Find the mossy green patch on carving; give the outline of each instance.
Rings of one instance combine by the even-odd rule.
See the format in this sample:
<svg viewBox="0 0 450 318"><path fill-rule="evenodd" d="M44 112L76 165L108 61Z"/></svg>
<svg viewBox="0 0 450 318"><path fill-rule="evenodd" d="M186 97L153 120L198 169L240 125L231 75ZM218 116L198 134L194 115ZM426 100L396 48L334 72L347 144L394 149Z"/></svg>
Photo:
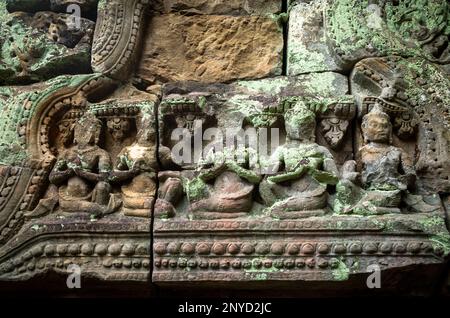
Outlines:
<svg viewBox="0 0 450 318"><path fill-rule="evenodd" d="M289 33L287 47L287 74L294 75L338 69L328 50L325 34L320 28L323 23L322 19L326 1L320 0L307 3L296 3L290 6L290 14Z"/></svg>
<svg viewBox="0 0 450 318"><path fill-rule="evenodd" d="M6 15L8 14L8 12L6 8L6 2L4 1L0 1L0 25L4 23Z"/></svg>
<svg viewBox="0 0 450 318"><path fill-rule="evenodd" d="M382 7L367 0L339 0L332 3L326 12L327 20L327 32L344 56L375 54L382 55L422 56L433 60L432 54L421 48L424 39L427 35L442 31L447 32L448 18L448 5L446 1L432 0L399 1L397 5L387 0Z"/></svg>
<svg viewBox="0 0 450 318"><path fill-rule="evenodd" d="M254 274L254 278L255 280L259 280L263 281L268 279L266 278L268 278L266 273L259 273L255 275Z"/></svg>
<svg viewBox="0 0 450 318"><path fill-rule="evenodd" d="M438 248L442 250L445 256L450 254L450 234L448 233L443 232L437 234L430 237L430 241L432 242L433 248L436 250Z"/></svg>
<svg viewBox="0 0 450 318"><path fill-rule="evenodd" d="M336 268L332 270L332 274L333 278L337 281L343 281L348 280L350 272L350 270L347 266L343 261L342 259L339 259L337 264L337 268Z"/></svg>
<svg viewBox="0 0 450 318"><path fill-rule="evenodd" d="M194 178L193 180L183 179L184 187L185 190L189 201L195 201L207 197L208 193L208 188L205 182L199 178Z"/></svg>
<svg viewBox="0 0 450 318"><path fill-rule="evenodd" d="M267 14L266 16L271 19L275 22L277 23L278 29L281 32L283 32L283 29L286 24L288 21L289 17L288 13L284 12L282 12L280 13L275 14L273 13Z"/></svg>
<svg viewBox="0 0 450 318"><path fill-rule="evenodd" d="M20 126L26 123L36 115L37 106L59 89L66 88L75 88L90 80L102 76L99 74L91 74L87 75L67 76L61 76L48 81L44 83L44 88L38 91L17 94L12 86L11 88L4 87L0 89L0 164L22 166L28 158L28 154L24 144L24 139L19 135L18 130ZM30 101L33 105L26 111L23 106L26 101Z"/></svg>
<svg viewBox="0 0 450 318"><path fill-rule="evenodd" d="M89 73L90 71L90 51L88 45L74 49L69 48L64 45L52 41L45 32L39 29L30 27L20 16L16 16L8 13L5 9L4 2L0 7L0 83L8 84L27 83L41 81L64 73L69 74L75 71Z"/></svg>
<svg viewBox="0 0 450 318"><path fill-rule="evenodd" d="M421 59L410 59L408 60L402 59L398 61L399 67L403 69L404 79L408 85L405 89L405 93L411 103L418 105L429 102L427 99L430 94L426 90L428 89L436 93L439 97L441 104L447 107L450 105L450 92L448 88L450 85L450 79L442 69L438 66ZM423 86L419 85L418 83L427 83Z"/></svg>
<svg viewBox="0 0 450 318"><path fill-rule="evenodd" d="M287 77L276 77L276 78L256 80L252 81L237 81L237 85L257 92L271 94L280 94L283 88L285 88L291 83Z"/></svg>
<svg viewBox="0 0 450 318"><path fill-rule="evenodd" d="M99 0L98 5L98 10L105 10L108 4L108 0Z"/></svg>
<svg viewBox="0 0 450 318"><path fill-rule="evenodd" d="M398 31L402 37L408 38L417 36L421 36L424 34L414 34L414 32L424 32L426 28L432 32L439 31L445 29L448 24L448 20L446 12L448 10L448 6L445 1L437 0L416 0L412 1L399 1L397 5L387 4L385 10L389 29Z"/></svg>
<svg viewBox="0 0 450 318"><path fill-rule="evenodd" d="M240 113L252 121L252 124L256 127L261 126L265 126L267 123L265 119L261 115L264 109L264 105L260 101L252 100L250 95L235 95L230 98L228 102L234 107L230 112L236 113Z"/></svg>
<svg viewBox="0 0 450 318"><path fill-rule="evenodd" d="M327 62L326 57L324 54L317 51L308 50L305 46L294 42L289 42L288 63L288 74L299 74L324 71L328 69L326 62Z"/></svg>
<svg viewBox="0 0 450 318"><path fill-rule="evenodd" d="M198 103L196 100L189 98L170 98L166 99L161 103L159 108L162 115L166 114L171 113L173 112L173 108L177 106L178 105L190 105L193 107L198 106L203 109L206 105L206 100L203 96L198 99Z"/></svg>

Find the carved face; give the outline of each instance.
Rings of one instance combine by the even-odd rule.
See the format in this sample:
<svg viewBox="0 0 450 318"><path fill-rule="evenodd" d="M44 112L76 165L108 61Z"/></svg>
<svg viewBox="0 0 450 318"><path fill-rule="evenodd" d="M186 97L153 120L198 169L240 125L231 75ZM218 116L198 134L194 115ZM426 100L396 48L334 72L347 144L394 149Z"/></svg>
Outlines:
<svg viewBox="0 0 450 318"><path fill-rule="evenodd" d="M365 142L372 142L389 143L391 142L392 126L388 116L381 115L381 114L370 113L364 117L362 128L364 136Z"/></svg>
<svg viewBox="0 0 450 318"><path fill-rule="evenodd" d="M311 141L315 141L315 133L316 125L315 116L312 112L308 110L304 110L298 111L293 110L285 113L285 122L286 132L289 138L293 140Z"/></svg>
<svg viewBox="0 0 450 318"><path fill-rule="evenodd" d="M324 118L320 123L320 129L322 134L327 142L331 148L336 149L341 145L348 127L349 125L349 121L337 118Z"/></svg>
<svg viewBox="0 0 450 318"><path fill-rule="evenodd" d="M316 125L313 123L301 123L300 125L296 126L295 126L288 124L286 126L286 130L287 134L291 139L298 140L311 141L315 139L314 130L315 132Z"/></svg>
<svg viewBox="0 0 450 318"><path fill-rule="evenodd" d="M75 128L74 136L75 141L78 145L83 146L97 144L99 141L102 126L101 121L97 119L94 115L89 114L84 116L76 123Z"/></svg>
<svg viewBox="0 0 450 318"><path fill-rule="evenodd" d="M108 129L110 133L115 141L120 142L125 138L128 133L130 129L130 120L126 118L111 118L113 119L108 119L107 124Z"/></svg>

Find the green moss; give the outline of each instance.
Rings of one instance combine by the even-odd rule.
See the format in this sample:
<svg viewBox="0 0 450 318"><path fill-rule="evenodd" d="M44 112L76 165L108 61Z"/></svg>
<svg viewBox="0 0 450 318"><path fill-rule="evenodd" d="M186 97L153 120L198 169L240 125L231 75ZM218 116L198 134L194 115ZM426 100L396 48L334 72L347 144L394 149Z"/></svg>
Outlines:
<svg viewBox="0 0 450 318"><path fill-rule="evenodd" d="M173 108L177 106L178 105L192 105L192 107L196 107L197 103L194 99L186 98L172 98L170 99L165 99L160 105L160 110L163 115L168 113L172 113L173 112ZM205 107L206 103L206 100L203 96L200 100L201 107Z"/></svg>
<svg viewBox="0 0 450 318"><path fill-rule="evenodd" d="M239 113L243 115L250 120L255 127L267 127L268 122L266 118L262 117L264 106L260 101L252 100L250 95L235 95L230 98L229 102L233 107L231 111L234 113Z"/></svg>
<svg viewBox="0 0 450 318"><path fill-rule="evenodd" d="M6 15L8 14L6 7L6 2L2 1L0 1L0 25L2 25L4 23Z"/></svg>
<svg viewBox="0 0 450 318"><path fill-rule="evenodd" d="M208 193L208 188L204 181L203 180L199 178L195 178L192 180L185 179L184 182L184 187L189 201L196 201L201 199L207 197Z"/></svg>
<svg viewBox="0 0 450 318"><path fill-rule="evenodd" d="M259 273L255 275L254 274L254 279L256 280L260 280L262 281L267 280L267 274L265 273Z"/></svg>
<svg viewBox="0 0 450 318"><path fill-rule="evenodd" d="M440 67L421 59L413 59L405 60L403 59L398 61L398 65L402 70L407 87L405 89L405 94L411 102L420 105L430 101L425 100L429 94L426 90L433 89L441 100L441 104L446 108L450 103L450 92L448 88L450 85L450 79ZM422 86L418 84L418 80L422 81L426 85Z"/></svg>
<svg viewBox="0 0 450 318"><path fill-rule="evenodd" d="M338 260L338 267L332 270L332 274L333 278L337 281L343 281L348 280L350 272L350 270L347 266L343 261L342 259Z"/></svg>
<svg viewBox="0 0 450 318"><path fill-rule="evenodd" d="M423 231L428 234L434 248L438 248L443 250L444 254L447 255L450 253L450 234L446 227L445 220L442 216L438 215L434 215L430 216L422 217L417 221Z"/></svg>
<svg viewBox="0 0 450 318"><path fill-rule="evenodd" d="M273 13L267 14L267 17L271 19L276 23L277 23L279 32L283 32L283 30L288 21L289 17L288 13L284 12L282 12L280 13L275 14Z"/></svg>
<svg viewBox="0 0 450 318"><path fill-rule="evenodd" d="M434 249L438 249L436 248L442 249L443 252L445 256L449 255L450 253L450 235L449 233L441 232L441 233L431 236L430 239L432 243Z"/></svg>
<svg viewBox="0 0 450 318"><path fill-rule="evenodd" d="M98 10L105 10L108 5L108 0L99 0L98 5Z"/></svg>

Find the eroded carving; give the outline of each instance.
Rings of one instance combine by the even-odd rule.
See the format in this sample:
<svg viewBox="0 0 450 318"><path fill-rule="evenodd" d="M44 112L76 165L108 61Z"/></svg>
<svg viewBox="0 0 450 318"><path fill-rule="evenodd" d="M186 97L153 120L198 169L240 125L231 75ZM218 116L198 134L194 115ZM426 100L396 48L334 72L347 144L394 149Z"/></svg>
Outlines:
<svg viewBox="0 0 450 318"><path fill-rule="evenodd" d="M117 210L120 206L122 202L114 196L108 178L112 168L112 162L109 154L98 146L102 126L102 122L97 119L93 114L88 113L79 119L74 128L74 145L60 155L50 175L50 182L58 186L59 200L59 204L62 210L68 212L86 212L97 216L109 214Z"/></svg>
<svg viewBox="0 0 450 318"><path fill-rule="evenodd" d="M316 115L300 103L285 113L285 123L288 139L286 145L280 147L275 154L276 161L273 171L281 173L269 177L261 183L260 188L261 195L266 205L270 206L271 214L276 217L285 218L296 218L325 215L327 203L327 184L337 184L338 171L331 154L327 149L315 143Z"/></svg>
<svg viewBox="0 0 450 318"><path fill-rule="evenodd" d="M156 133L153 120L148 117L143 117L140 122L135 144L124 148L119 155L119 161L112 177L115 182L122 182L131 179L129 182L122 185L121 190L123 198L124 214L129 216L150 217L153 207L156 190L156 175L158 167L156 141Z"/></svg>
<svg viewBox="0 0 450 318"><path fill-rule="evenodd" d="M414 185L416 175L411 161L405 152L396 147L392 146L392 126L389 115L383 112L380 105L376 104L374 108L367 114L363 117L362 128L366 145L359 150L359 156L360 160L358 163L361 167L361 181L365 191L361 191L351 182L356 180L356 173L351 171L356 167L356 163L348 163L344 168L345 178L338 187L338 200L336 209L342 213L380 214L389 213L401 213L399 208L401 201L403 192ZM341 206L342 202L338 201L344 197L345 208Z"/></svg>
<svg viewBox="0 0 450 318"><path fill-rule="evenodd" d="M99 5L98 19L95 31L92 55L92 66L95 71L102 73L117 79L125 80L130 74L130 72L133 67L132 63L139 47L143 29L141 25L145 15L145 10L150 1L148 0L116 0L112 1L102 1Z"/></svg>
<svg viewBox="0 0 450 318"><path fill-rule="evenodd" d="M197 2L169 1L164 9L145 15L149 0L100 1L92 60L94 71L103 75L64 76L31 86L0 87L0 280L22 280L52 271L64 273L69 263L83 265L86 274L106 280L147 280L152 267L153 283L228 282L234 285L267 280L288 281L343 281L367 272L367 266L377 262L383 270L422 269L422 265L440 267L449 253L450 240L445 225L449 186L448 151L448 30L443 26L448 19L448 5L428 0L422 13L415 2L406 10L405 1L358 1L348 0L297 2L290 21L300 40L315 43L288 43L298 58L288 52L290 74L309 73L296 76L275 76L255 81L262 74L279 74L282 31L275 23L253 5L235 7L218 3L197 6ZM47 78L46 68L55 61L46 57L50 46L88 56L92 22L83 20L81 30L70 30L64 15L48 12L33 14L15 13L0 30L0 81L12 76L6 67L15 66L12 82L24 84ZM164 26L185 25L190 28L181 42L170 38L156 49L148 48L141 61L136 60L144 23L155 40ZM251 50L259 59L243 62L234 57L249 56L242 45L241 31L252 38L271 38L275 50ZM187 56L177 59L171 47L182 42L190 44ZM232 147L242 132L255 134L240 147ZM218 68L205 68L215 53L223 57ZM229 129L238 136L231 143L218 137ZM19 42L2 36L17 27ZM51 0L52 6L60 11L69 0ZM271 148L264 154L261 144L268 132ZM195 82L159 83L178 78L214 83ZM195 72L179 74L169 71L181 67ZM180 130L185 137L183 144L172 137ZM153 222L153 254L150 250L149 231ZM132 70L141 65L140 76L131 80ZM193 65L177 65L176 60L193 60ZM247 34L248 23L262 28ZM220 36L238 30L233 40ZM350 77L332 71L352 70ZM226 84L216 83L245 78L250 79ZM266 69L248 68L261 62ZM90 9L96 0L82 2ZM204 26L220 20L212 29ZM146 72L153 67L160 73ZM105 77L124 80L118 83ZM148 65L149 60L163 63ZM225 16L211 16L212 11Z"/></svg>

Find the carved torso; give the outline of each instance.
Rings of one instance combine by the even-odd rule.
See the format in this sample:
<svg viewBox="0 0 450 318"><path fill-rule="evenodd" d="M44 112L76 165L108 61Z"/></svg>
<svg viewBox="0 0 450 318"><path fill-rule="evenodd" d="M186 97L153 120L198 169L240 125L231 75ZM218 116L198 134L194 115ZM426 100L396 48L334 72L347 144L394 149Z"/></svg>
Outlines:
<svg viewBox="0 0 450 318"><path fill-rule="evenodd" d="M61 154L61 160L65 162L68 166L72 165L83 169L92 172L105 172L111 170L111 160L109 154L98 146L94 145L89 147L85 149L81 149L77 146L72 147Z"/></svg>
<svg viewBox="0 0 450 318"><path fill-rule="evenodd" d="M406 189L406 185L398 180L400 175L399 170L401 166L402 152L399 148L388 145L377 145L377 146L369 144L361 148L362 176L362 181L368 189L385 190L402 190Z"/></svg>

